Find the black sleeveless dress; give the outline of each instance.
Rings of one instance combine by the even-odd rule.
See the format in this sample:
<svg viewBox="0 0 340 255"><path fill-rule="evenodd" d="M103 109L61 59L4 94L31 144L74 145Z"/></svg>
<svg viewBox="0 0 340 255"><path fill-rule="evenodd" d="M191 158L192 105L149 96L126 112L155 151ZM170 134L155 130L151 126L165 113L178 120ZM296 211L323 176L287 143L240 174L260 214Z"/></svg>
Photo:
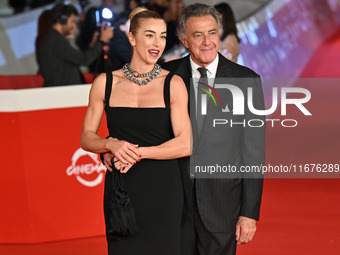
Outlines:
<svg viewBox="0 0 340 255"><path fill-rule="evenodd" d="M180 225L183 203L183 196L181 176L177 160L155 160L143 159L132 167L127 173L122 175L123 184L128 193L135 212L137 222L139 229L137 233L119 241L112 240L107 236L108 246L108 251L110 255L180 255ZM107 124L110 136L122 140L137 144L141 147L159 145L174 137L173 136L170 117L170 81L173 75L169 73L166 78L164 84L164 96L165 108L144 108L122 107L111 107L107 104L105 108L107 119ZM111 171L106 172L104 199L104 211L112 186ZM105 101L108 102L111 94L112 84L106 86Z"/></svg>

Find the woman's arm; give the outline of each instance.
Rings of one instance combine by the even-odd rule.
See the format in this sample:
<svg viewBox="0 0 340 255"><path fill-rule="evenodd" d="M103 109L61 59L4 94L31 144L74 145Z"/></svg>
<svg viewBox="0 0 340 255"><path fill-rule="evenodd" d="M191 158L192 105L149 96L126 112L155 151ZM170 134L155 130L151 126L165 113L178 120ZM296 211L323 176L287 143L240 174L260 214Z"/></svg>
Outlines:
<svg viewBox="0 0 340 255"><path fill-rule="evenodd" d="M155 159L162 160L178 158L188 156L191 154L190 149L190 140L191 128L189 116L188 111L188 95L186 87L183 81L179 76L175 75L171 80L170 89L170 100L171 120L174 138L169 140L158 146L144 147L139 148L142 158Z"/></svg>
<svg viewBox="0 0 340 255"><path fill-rule="evenodd" d="M105 89L106 79L105 74L101 74L94 81L90 91L89 104L84 118L83 127L81 132L80 141L81 148L87 151L95 153L101 153L110 152L118 159L125 164L129 163L134 164L139 158L138 146L127 142L112 138L110 139L104 139L97 135L97 132L103 115L105 103Z"/></svg>

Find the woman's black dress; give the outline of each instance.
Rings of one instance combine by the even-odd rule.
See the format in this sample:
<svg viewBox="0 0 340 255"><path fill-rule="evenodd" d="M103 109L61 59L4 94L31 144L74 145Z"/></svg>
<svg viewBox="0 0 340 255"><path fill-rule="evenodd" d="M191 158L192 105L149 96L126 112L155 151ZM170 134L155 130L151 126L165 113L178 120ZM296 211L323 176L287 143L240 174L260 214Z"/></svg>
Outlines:
<svg viewBox="0 0 340 255"><path fill-rule="evenodd" d="M155 160L143 159L132 167L127 173L122 175L124 187L127 191L130 197L134 209L139 230L136 234L130 236L122 240L116 241L107 236L108 244L108 250L110 255L148 255L152 254L163 255L175 255L180 254L180 224L182 212L183 201L182 184L177 160ZM122 107L111 107L107 104L105 108L107 119L107 123L110 136L118 139L127 141L140 146L153 146L161 144L173 137L170 116L170 81L173 75L169 73L164 82L164 94L165 108L144 108ZM112 173L107 170L105 182L104 203L104 210L108 203L112 188L111 177ZM112 85L106 86L105 99L108 103L111 93Z"/></svg>

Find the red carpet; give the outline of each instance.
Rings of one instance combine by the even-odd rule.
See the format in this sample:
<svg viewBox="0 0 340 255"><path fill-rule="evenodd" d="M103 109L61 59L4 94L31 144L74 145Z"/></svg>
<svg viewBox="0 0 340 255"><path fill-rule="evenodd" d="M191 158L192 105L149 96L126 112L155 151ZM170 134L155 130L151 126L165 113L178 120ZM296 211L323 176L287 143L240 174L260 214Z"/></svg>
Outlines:
<svg viewBox="0 0 340 255"><path fill-rule="evenodd" d="M340 55L340 30L337 35L324 42L321 46L315 53L309 63L305 68L300 77L304 78L311 77L333 77L337 78L340 77L339 65Z"/></svg>
<svg viewBox="0 0 340 255"><path fill-rule="evenodd" d="M266 179L265 182L261 220L258 225L257 232L253 242L239 247L238 254L243 255L253 254L260 255L278 255L282 254L311 255L319 255L323 254L336 255L340 253L340 234L339 230L340 222L339 216L340 210L340 181L332 179L324 180L314 179L310 180L300 179Z"/></svg>
<svg viewBox="0 0 340 255"><path fill-rule="evenodd" d="M107 255L106 241L105 237L91 237L93 238L84 239L72 240L56 242L39 244L17 245L0 245L0 254L3 255Z"/></svg>
<svg viewBox="0 0 340 255"><path fill-rule="evenodd" d="M322 254L333 255L340 254L340 179L265 179L264 191L261 217L256 235L252 243L238 247L238 255L267 255L293 254L300 255L318 255ZM317 86L313 85L307 88L311 91L312 99L306 106L312 112L313 116L307 118L297 112L293 117L299 121L299 126L295 128L279 128L268 129L267 136L267 162L272 164L309 163L340 163L339 156L339 140L340 120L338 112L339 106L340 87L321 84ZM67 255L87 254L100 255L106 254L106 245L104 236L93 238L35 245L0 245L0 255L7 255L30 254ZM339 77L340 47L340 35L325 42L315 54L300 77Z"/></svg>

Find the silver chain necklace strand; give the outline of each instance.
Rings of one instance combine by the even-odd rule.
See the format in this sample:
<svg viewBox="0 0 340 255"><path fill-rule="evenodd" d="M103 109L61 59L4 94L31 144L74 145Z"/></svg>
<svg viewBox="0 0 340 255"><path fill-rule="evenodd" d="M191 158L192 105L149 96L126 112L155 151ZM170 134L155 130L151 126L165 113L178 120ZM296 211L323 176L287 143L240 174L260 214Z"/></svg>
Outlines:
<svg viewBox="0 0 340 255"><path fill-rule="evenodd" d="M123 66L123 70L126 77L133 82L141 86L146 84L159 75L161 71L161 67L156 63L154 67L150 72L146 73L138 73L137 71L133 70L129 63L127 63ZM146 78L144 77L149 77L143 80L139 80L136 78Z"/></svg>

